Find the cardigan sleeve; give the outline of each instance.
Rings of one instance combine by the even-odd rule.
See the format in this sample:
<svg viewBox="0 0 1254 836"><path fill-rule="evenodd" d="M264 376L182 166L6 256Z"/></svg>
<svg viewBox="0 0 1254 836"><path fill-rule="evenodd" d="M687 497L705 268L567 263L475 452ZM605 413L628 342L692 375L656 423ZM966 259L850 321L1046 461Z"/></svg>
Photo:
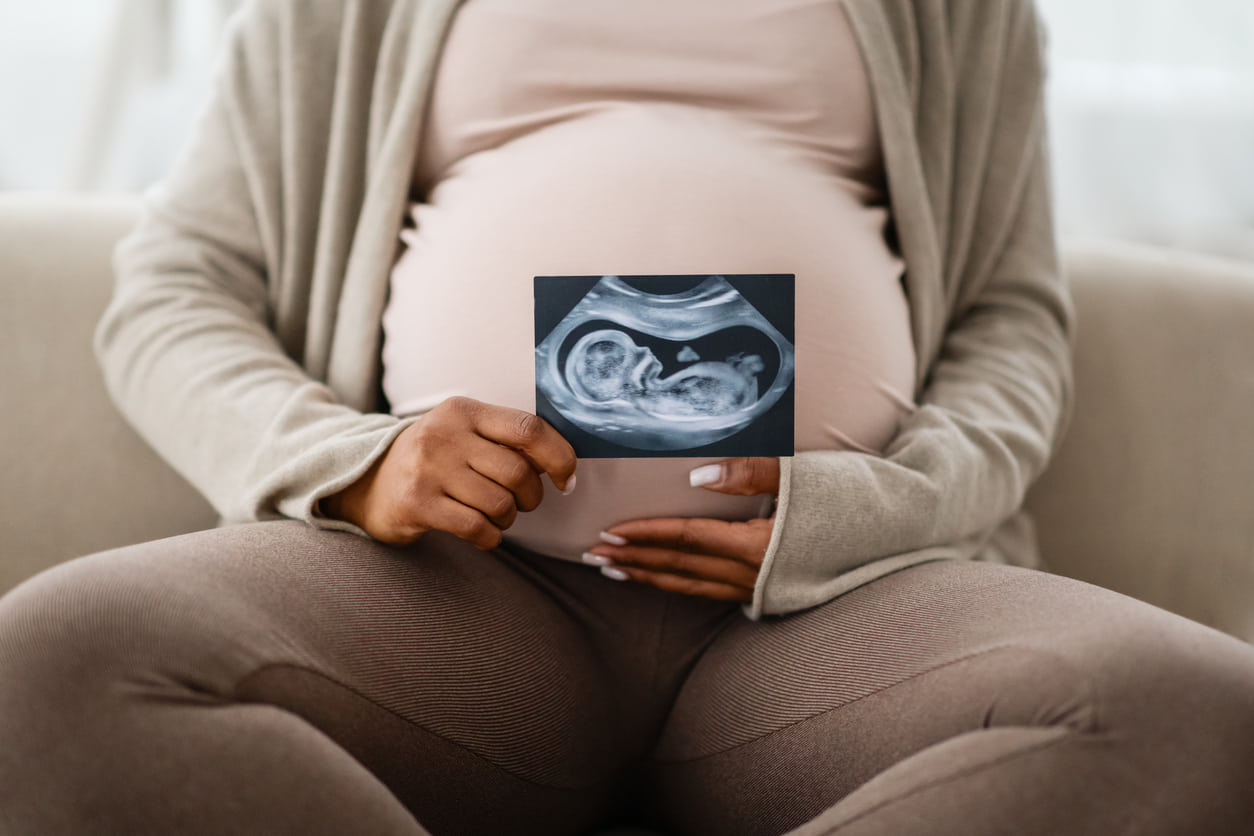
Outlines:
<svg viewBox="0 0 1254 836"><path fill-rule="evenodd" d="M231 523L287 517L365 535L354 526L318 516L317 500L355 481L409 423L385 414L363 414L339 402L329 387L309 374L295 359L304 335L279 337L274 325L275 279L285 257L283 132L280 91L284 73L278 4L254 1L232 24L227 55L216 75L215 90L170 176L146 195L141 221L115 252L116 289L95 334L95 351L113 401L138 432Z"/></svg>
<svg viewBox="0 0 1254 836"><path fill-rule="evenodd" d="M915 409L881 456L845 451L806 452L785 460L775 528L747 615L783 614L822 603L867 580L930 557L974 557L997 527L1019 509L1030 485L1042 471L1070 416L1073 386L1071 364L1074 312L1059 262L1053 226L1041 85L1039 42L1034 20L1009 47L1025 52L1018 83L1006 85L994 112L1008 112L1005 96L1029 97L1027 143L1005 141L1001 147L1017 145L1015 160L985 160L1000 170L986 180L1008 185L976 214L982 220L996 215L1008 220L991 249L988 274L959 313L953 313Z"/></svg>

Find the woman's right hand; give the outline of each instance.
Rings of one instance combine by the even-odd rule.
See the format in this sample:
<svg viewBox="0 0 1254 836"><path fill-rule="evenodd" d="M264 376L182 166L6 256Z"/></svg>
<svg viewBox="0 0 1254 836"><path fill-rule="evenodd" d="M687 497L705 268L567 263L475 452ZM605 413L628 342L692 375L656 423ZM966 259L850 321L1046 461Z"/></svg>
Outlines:
<svg viewBox="0 0 1254 836"><path fill-rule="evenodd" d="M443 402L403 431L371 469L350 486L321 501L323 514L358 525L376 540L396 545L410 544L429 530L443 530L486 550L500 545L503 532L513 524L518 512L536 509L544 496L540 473L548 473L554 484L566 494L574 487L577 460L573 448L549 423L531 413L456 396Z"/></svg>

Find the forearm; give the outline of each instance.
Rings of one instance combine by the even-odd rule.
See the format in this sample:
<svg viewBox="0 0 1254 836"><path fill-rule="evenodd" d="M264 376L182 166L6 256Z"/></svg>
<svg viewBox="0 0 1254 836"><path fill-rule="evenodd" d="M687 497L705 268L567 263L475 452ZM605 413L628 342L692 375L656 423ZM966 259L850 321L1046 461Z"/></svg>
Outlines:
<svg viewBox="0 0 1254 836"><path fill-rule="evenodd" d="M281 515L313 521L313 504L318 497L359 476L408 423L387 415L364 415L337 402L330 390L310 377L281 352L273 336L260 325L240 317L233 304L195 286L193 278L173 281L121 293L109 308L97 332L97 350L110 391L120 410L160 455L202 492L220 514L231 520L265 519Z"/></svg>
<svg viewBox="0 0 1254 836"><path fill-rule="evenodd" d="M288 516L314 521L316 499L358 477L406 425L391 415L363 413L346 405L306 365L320 357L317 338L309 334L311 300L299 298L304 286L290 279L308 273L308 258L287 239L283 194L286 187L285 139L273 103L280 101L276 27L271 4L253 4L231 29L228 54L188 145L165 180L147 195L141 223L116 250L116 292L97 330L95 346L111 396L136 429L230 521Z"/></svg>
<svg viewBox="0 0 1254 836"><path fill-rule="evenodd" d="M995 527L1019 508L1031 483L1043 470L1070 415L1072 394L1071 348L1075 316L1065 281L1060 271L1052 225L1043 130L1037 130L1035 146L1027 149L1027 168L987 281L952 319L917 406L881 457L848 451L818 451L799 454L786 466L775 533L763 566L750 615L787 612L820 603L857 583L850 574L878 561L917 562L930 547L936 556L972 557Z"/></svg>

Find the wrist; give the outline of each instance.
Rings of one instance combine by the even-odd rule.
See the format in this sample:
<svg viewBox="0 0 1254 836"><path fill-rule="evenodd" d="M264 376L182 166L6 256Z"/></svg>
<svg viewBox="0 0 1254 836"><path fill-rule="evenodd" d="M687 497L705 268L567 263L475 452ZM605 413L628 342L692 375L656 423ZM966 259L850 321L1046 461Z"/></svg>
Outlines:
<svg viewBox="0 0 1254 836"><path fill-rule="evenodd" d="M321 498L316 505L315 511L323 517L349 523L360 527L356 511L355 490L360 483L360 480L334 494Z"/></svg>
<svg viewBox="0 0 1254 836"><path fill-rule="evenodd" d="M334 495L321 498L315 503L315 514L320 517L330 519L345 521L342 512L338 499L338 495Z"/></svg>

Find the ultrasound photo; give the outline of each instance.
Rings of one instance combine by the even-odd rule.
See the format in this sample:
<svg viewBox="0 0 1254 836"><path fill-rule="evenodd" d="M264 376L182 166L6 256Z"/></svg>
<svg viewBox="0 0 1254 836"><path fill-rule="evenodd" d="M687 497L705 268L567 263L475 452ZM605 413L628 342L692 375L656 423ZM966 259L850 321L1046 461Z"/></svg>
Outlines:
<svg viewBox="0 0 1254 836"><path fill-rule="evenodd" d="M794 275L788 274L687 276L539 276L534 279L535 315L536 411L569 440L581 458L722 456L788 456L794 453Z"/></svg>

